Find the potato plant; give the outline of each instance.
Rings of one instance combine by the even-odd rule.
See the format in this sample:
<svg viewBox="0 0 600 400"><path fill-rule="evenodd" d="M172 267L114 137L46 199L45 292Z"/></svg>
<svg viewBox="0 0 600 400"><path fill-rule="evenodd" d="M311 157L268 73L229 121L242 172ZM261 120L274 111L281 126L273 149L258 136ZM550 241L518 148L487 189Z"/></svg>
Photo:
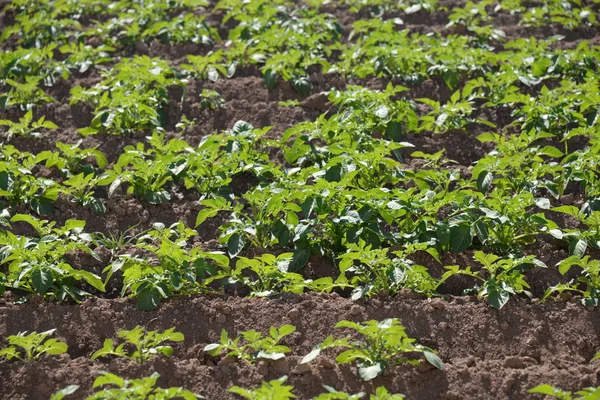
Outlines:
<svg viewBox="0 0 600 400"><path fill-rule="evenodd" d="M411 353L422 353L426 360L438 369L444 369L441 360L431 349L414 343L415 339L408 337L404 328L396 318L379 321L372 320L361 324L345 320L337 323L335 327L352 329L362 336L362 340L353 342L347 337L340 339L336 339L332 336L327 337L322 343L318 345L307 355L302 359L301 363L307 363L319 356L322 351L328 348L340 348L345 350L335 358L338 363L356 363L358 368L358 376L366 382L382 375L386 367L405 363L416 364L420 362L416 359L412 358Z"/></svg>
<svg viewBox="0 0 600 400"><path fill-rule="evenodd" d="M66 353L69 346L65 343L53 338L49 338L56 330L52 329L41 333L35 332L28 333L26 332L21 332L16 335L12 335L8 337L8 342L9 346L0 350L0 357L4 357L9 360L14 359L31 362L38 361L43 355L58 355Z"/></svg>
<svg viewBox="0 0 600 400"><path fill-rule="evenodd" d="M102 357L113 356L125 358L140 363L146 362L158 355L171 356L173 352L172 346L162 344L167 341L180 342L184 340L184 336L181 332L176 332L174 327L162 332L154 331L148 331L144 328L140 326L136 326L133 330L120 330L117 335L124 342L115 347L112 339L106 339L102 348L93 353L91 357L92 360ZM128 351L126 347L132 347L134 351Z"/></svg>

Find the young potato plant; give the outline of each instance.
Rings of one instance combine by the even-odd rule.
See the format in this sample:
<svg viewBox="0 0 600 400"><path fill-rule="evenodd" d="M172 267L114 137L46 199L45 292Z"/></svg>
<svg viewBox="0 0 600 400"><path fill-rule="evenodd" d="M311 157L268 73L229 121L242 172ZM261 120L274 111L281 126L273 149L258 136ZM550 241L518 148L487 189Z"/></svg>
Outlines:
<svg viewBox="0 0 600 400"><path fill-rule="evenodd" d="M33 111L29 110L24 116L19 119L19 122L15 122L8 120L0 120L0 126L6 126L7 128L5 134L7 142L16 136L40 138L41 134L40 129L58 129L57 125L50 121L45 120L45 116L40 117L37 121L33 121Z"/></svg>
<svg viewBox="0 0 600 400"><path fill-rule="evenodd" d="M249 400L272 400L270 399L284 400L295 399L296 397L292 392L294 386L284 385L287 380L287 376L284 376L278 379L267 382L262 382L261 386L253 390L244 389L238 386L232 386L228 391Z"/></svg>
<svg viewBox="0 0 600 400"><path fill-rule="evenodd" d="M41 48L50 44L62 44L66 43L70 40L76 40L82 30L81 24L76 20L68 18L61 18L57 15L53 13L51 9L34 9L27 12L19 13L15 17L16 23L6 28L0 37L0 42L3 42L9 38L21 46L26 47Z"/></svg>
<svg viewBox="0 0 600 400"><path fill-rule="evenodd" d="M105 73L104 79L88 90L80 86L76 86L71 89L70 104L85 103L95 108L94 115L90 126L77 131L83 135L89 135L98 133L121 134L131 134L135 132L161 130L167 119L166 108L169 102L168 87L173 85L184 86L185 82L176 77L173 68L164 60L153 58L137 56L131 59L125 59L116 65L110 71Z"/></svg>
<svg viewBox="0 0 600 400"><path fill-rule="evenodd" d="M12 79L16 81L22 81L29 77L41 78L43 82L46 86L52 86L58 78L68 79L68 71L62 66L60 62L53 60L56 47L55 43L41 48L23 48L19 47L11 51L3 51L0 55L0 82L4 83L5 79Z"/></svg>
<svg viewBox="0 0 600 400"><path fill-rule="evenodd" d="M384 134L387 138L396 142L401 142L404 134L416 131L418 124L418 117L415 111L415 105L407 100L392 100L399 94L409 89L405 87L389 83L384 91L376 91L357 86L348 86L345 91L333 90L329 92L328 99L339 108L337 113L341 121L350 127L354 124L366 134L372 135L376 133Z"/></svg>
<svg viewBox="0 0 600 400"><path fill-rule="evenodd" d="M347 280L353 288L351 299L357 299L376 295L383 292L394 294L403 289L409 289L432 296L437 286L436 280L429 275L427 268L411 264L408 260L401 258L390 258L388 254L389 248L375 249L368 245L361 239L358 244L348 244L348 251L338 257L340 261L338 265L343 276L336 281L342 283Z"/></svg>
<svg viewBox="0 0 600 400"><path fill-rule="evenodd" d="M57 198L61 191L61 185L51 179L36 177L32 171L35 170L37 162L34 156L29 153L22 153L12 146L8 145L2 148L2 153L0 157L0 202L12 208L22 205L26 205L38 214L43 216L52 214L54 211L53 203Z"/></svg>
<svg viewBox="0 0 600 400"><path fill-rule="evenodd" d="M269 335L264 337L262 333L252 330L242 332L234 339L230 338L226 330L221 330L220 343L213 343L205 346L204 351L213 356L224 354L224 357L234 357L244 361L251 365L260 360L276 360L284 358L286 353L292 350L288 347L278 343L285 337L296 331L295 327L291 325L283 325L279 328L271 327L269 331Z"/></svg>
<svg viewBox="0 0 600 400"><path fill-rule="evenodd" d="M100 376L95 379L92 387L97 390L93 394L86 398L86 400L118 400L127 398L136 399L147 399L160 400L179 399L190 400L203 399L204 397L179 387L173 387L165 389L156 386L160 374L154 372L151 376L128 380L117 375L102 371ZM101 389L106 386L110 388Z"/></svg>
<svg viewBox="0 0 600 400"><path fill-rule="evenodd" d="M327 43L339 41L342 31L341 27L332 15L318 12L317 10L306 7L267 5L262 3L256 8L261 10L255 14L248 14L232 10L235 19L239 20L240 24L229 32L229 40L236 44L228 50L230 64L263 64L261 68L267 88L272 89L276 86L278 78L288 81L294 89L304 96L310 93L312 86L307 73L308 68L320 66L324 71L330 67L327 58L331 51Z"/></svg>
<svg viewBox="0 0 600 400"><path fill-rule="evenodd" d="M108 161L105 155L95 147L89 148L80 148L82 139L73 144L68 144L56 142L57 152L49 151L43 151L37 154L35 158L36 162L41 164L43 161L46 168L57 168L62 176L67 179L74 175L83 174L87 175L92 174L98 174L100 170L106 169ZM90 161L92 159L95 161L96 167Z"/></svg>
<svg viewBox="0 0 600 400"><path fill-rule="evenodd" d="M478 140L484 143L494 143L496 148L484 157L478 160L472 171L472 175L476 180L477 190L483 194L493 191L510 195L515 195L524 191L537 195L544 190L557 200L564 194L568 182L565 168L557 162L564 154L555 147L550 145L542 147L536 146L532 143L552 135L540 134L530 131L505 138L499 134L486 133L478 136Z"/></svg>
<svg viewBox="0 0 600 400"><path fill-rule="evenodd" d="M479 194L464 192L460 193L460 202L451 202L451 211L446 219L437 221L435 230L438 241L442 249L449 249L455 253L459 253L472 246L476 237L483 246L490 250L504 255L519 254L525 246L534 243L537 235L547 232L558 227L555 223L545 217L544 213L533 213L529 211L535 206L544 209L550 208L550 200L543 198L535 198L532 193L524 192L517 194L504 194L496 190L484 197ZM479 176L477 185L483 190L489 183ZM488 175L483 178L492 178Z"/></svg>
<svg viewBox="0 0 600 400"><path fill-rule="evenodd" d="M494 124L488 121L478 118L473 118L471 115L474 111L473 101L467 96L461 96L461 91L457 91L452 94L450 101L443 105L434 100L426 98L421 98L417 100L427 105L432 109L427 115L421 117L421 123L419 130L431 131L435 133L443 133L453 129L464 130L469 123L482 123L492 128L496 128Z"/></svg>
<svg viewBox="0 0 600 400"><path fill-rule="evenodd" d="M237 260L235 269L228 271L226 275L225 283L230 284L240 283L250 288L251 291L250 296L264 297L271 296L284 292L301 294L307 291L330 292L334 289L340 287L346 287L346 285L336 282L330 277L324 277L313 281L305 279L301 274L293 272L298 266L293 253L283 253L276 257L270 254L264 254L258 257L251 259L245 257L241 257Z"/></svg>
<svg viewBox="0 0 600 400"><path fill-rule="evenodd" d="M302 196L302 193L295 193L289 190L270 187L258 187L243 196L249 207L234 207L228 221L219 228L223 231L219 239L223 243L227 243L229 255L233 258L239 254L248 242L259 248L267 248L277 243L283 246L293 243L292 229L299 224L298 213L302 211L301 207L297 204L297 198ZM300 268L293 268L294 273Z"/></svg>
<svg viewBox="0 0 600 400"><path fill-rule="evenodd" d="M211 45L220 40L217 29L211 26L205 21L206 17L202 15L191 14L179 15L166 21L161 21L154 23L141 33L141 39L148 42L157 37L162 43L194 43L206 45Z"/></svg>
<svg viewBox="0 0 600 400"><path fill-rule="evenodd" d="M27 77L25 82L20 82L10 79L6 79L6 83L11 89L6 93L0 93L0 110L4 111L9 107L14 105L19 106L20 110L25 111L32 110L35 106L39 106L45 103L48 103L56 101L52 97L46 94L39 86L41 78L31 77Z"/></svg>
<svg viewBox="0 0 600 400"><path fill-rule="evenodd" d="M548 289L540 301L544 301L554 294L559 294L565 291L569 291L574 292L583 296L582 303L587 306L598 306L600 303L600 261L592 259L588 256L573 255L561 261L557 264L559 272L564 276L574 266L580 267L582 271L577 279L578 283L571 282L559 284Z"/></svg>
<svg viewBox="0 0 600 400"><path fill-rule="evenodd" d="M37 361L45 354L54 355L58 355L66 353L68 348L67 344L56 339L48 337L54 334L57 329L52 329L41 333L35 332L28 334L25 332L21 332L16 335L9 336L8 341L9 347L0 349L0 357L6 357L8 360L15 359L32 362Z"/></svg>
<svg viewBox="0 0 600 400"><path fill-rule="evenodd" d="M69 299L79 302L83 297L91 295L77 282L84 282L96 290L103 292L105 288L99 276L86 270L73 268L67 261L66 255L73 251L81 251L87 253L96 258L99 258L91 249L92 237L84 232L85 222L77 220L67 220L62 228L55 228L55 223L37 219L29 215L17 214L11 218L10 223L24 222L32 226L37 232L38 237L34 238L14 235L11 231L7 233L0 241L0 263L8 267L7 286L11 288L54 298L60 302Z"/></svg>
<svg viewBox="0 0 600 400"><path fill-rule="evenodd" d="M184 336L181 332L176 332L174 327L161 332L155 331L148 331L144 328L140 326L136 326L133 330L120 330L117 335L123 342L115 348L114 343L112 339L106 339L102 348L92 354L91 359L94 360L101 357L113 356L125 358L140 363L146 362L161 354L168 357L172 356L173 350L172 346L162 344L167 341L180 342L184 340ZM133 348L133 351L128 351L127 348Z"/></svg>
<svg viewBox="0 0 600 400"><path fill-rule="evenodd" d="M472 271L470 267L462 269L458 266L449 266L438 282L438 286L442 284L449 278L456 275L467 275L477 279L483 283L471 289L477 292L478 295L487 299L489 305L497 309L501 309L508 301L512 295L524 294L530 298L533 297L531 293L526 290L531 286L525 281L525 272L528 267L532 265L543 268L546 268L545 264L538 260L533 256L527 256L519 258L502 258L493 254L486 254L481 251L476 251L473 258L482 265L482 269L478 271Z"/></svg>
<svg viewBox="0 0 600 400"><path fill-rule="evenodd" d="M86 73L91 68L100 64L106 63L112 60L110 53L115 51L115 48L103 44L97 47L90 46L83 43L69 43L60 47L59 50L62 54L68 54L68 58L64 62L69 68L77 70L80 74Z"/></svg>
<svg viewBox="0 0 600 400"><path fill-rule="evenodd" d="M357 400L365 397L365 393L361 392L356 394L348 394L344 392L340 392L329 386L324 385L324 388L328 391L312 399L314 400ZM400 394L391 394L385 387L381 386L375 389L375 393L370 395L368 398L370 400L402 400L406 397Z"/></svg>
<svg viewBox="0 0 600 400"><path fill-rule="evenodd" d="M221 77L231 78L235 70L232 71L227 69L225 65L225 56L223 50L216 50L218 51L210 52L205 55L188 55L186 56L190 64L182 64L181 67L184 72L197 79L208 79L209 81L216 82Z"/></svg>
<svg viewBox="0 0 600 400"><path fill-rule="evenodd" d="M597 210L598 206L597 200L592 200L583 204L580 211L577 207L567 205L556 207L551 210L567 214L580 221L583 228L575 229L560 229L556 227L549 232L554 238L568 243L569 253L574 256L583 257L588 249L588 247L592 249L600 249L600 211Z"/></svg>
<svg viewBox="0 0 600 400"><path fill-rule="evenodd" d="M122 183L128 184L127 193L133 194L151 204L158 204L170 201L171 197L168 191L164 188L167 183L172 182L174 176L178 174L187 166L182 156L177 153L177 149L171 147L183 147L185 143L175 144L178 142L172 141L164 148L153 148L145 149L144 143L139 143L135 146L126 146L112 170L106 170L99 178L99 184L104 186L109 185L108 194L110 198ZM150 145L163 143L164 135L155 132L150 141Z"/></svg>
<svg viewBox="0 0 600 400"><path fill-rule="evenodd" d="M362 340L351 342L349 338L335 339L332 335L327 338L302 359L300 363L307 363L312 361L324 350L328 348L347 349L337 356L336 361L340 363L349 363L356 362L358 369L358 374L361 379L368 381L380 376L388 366L398 365L407 363L415 365L419 364L419 360L413 358L412 353L421 353L429 363L439 369L443 369L442 362L433 350L421 345L415 344L416 339L411 338L406 334L405 329L396 318L379 321L371 320L361 324L345 320L337 323L335 327L352 329L362 336Z"/></svg>
<svg viewBox="0 0 600 400"><path fill-rule="evenodd" d="M591 387L585 388L576 392L565 391L547 384L541 384L527 391L530 393L542 394L545 395L550 396L559 400L590 400L597 399L600 395L600 387Z"/></svg>
<svg viewBox="0 0 600 400"><path fill-rule="evenodd" d="M94 196L96 187L101 178L93 173L86 175L83 173L80 174L71 176L71 177L63 182L64 188L63 193L72 199L71 201L84 207L88 207L95 213L99 215L104 215L106 212L106 206L100 199Z"/></svg>
<svg viewBox="0 0 600 400"><path fill-rule="evenodd" d="M72 395L74 393L79 389L79 385L70 385L54 393L50 396L50 400L63 400L68 396Z"/></svg>
<svg viewBox="0 0 600 400"><path fill-rule="evenodd" d="M106 282L118 271L123 271L123 282L122 297L128 292L131 297L135 297L139 309L148 311L156 309L160 305L161 301L177 294L188 294L214 292L210 285L213 281L223 278L214 265L226 270L229 264L229 258L220 252L208 252L202 251L202 247L196 247L190 250L186 250L187 240L198 233L193 230L185 227L181 221L168 227L157 223L153 228L142 236L138 236L136 246L149 252L152 256L141 257L128 254L121 255L102 272L107 273Z"/></svg>
<svg viewBox="0 0 600 400"><path fill-rule="evenodd" d="M358 36L357 40L348 46L342 47L340 59L329 72L338 72L345 77L354 76L363 79L370 76L381 77L396 77L409 84L419 84L426 80L428 63L421 34L410 34L408 30L397 30L397 20L391 19L384 21L380 19L372 19L370 20L359 20L354 23L353 30L350 37Z"/></svg>

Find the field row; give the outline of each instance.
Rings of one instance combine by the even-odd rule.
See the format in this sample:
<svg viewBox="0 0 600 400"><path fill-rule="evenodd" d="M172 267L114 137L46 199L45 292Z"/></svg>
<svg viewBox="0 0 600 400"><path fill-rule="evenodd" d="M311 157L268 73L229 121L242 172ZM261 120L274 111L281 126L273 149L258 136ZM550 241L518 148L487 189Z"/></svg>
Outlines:
<svg viewBox="0 0 600 400"><path fill-rule="evenodd" d="M42 332L53 327L59 328L47 340L54 338L68 346L68 354L43 356L34 362L0 362L0 377L13 383L5 394L17 398L24 394L46 395L75 384L81 386L72 398L80 398L102 390L117 390L112 379L94 390L92 383L105 371L128 379L127 386L136 387L133 377L147 377L156 372L160 375L155 387L183 387L210 398L235 398L226 392L232 385L252 390L286 375L294 393L302 398L313 398L325 392L322 384L350 394L363 391L374 394L377 387L386 387L390 393L402 393L411 398L437 398L460 399L466 387L478 398L483 398L482 389L476 389L483 383L485 392L498 397L535 397L526 391L546 382L562 388L580 388L595 385L598 364L593 359L598 350L596 337L592 327L598 326L597 311L570 303L530 305L523 301L512 302L500 311L491 309L474 297L424 301L400 297L353 301L334 295L300 295L288 294L269 300L234 297L214 298L207 296L179 298L166 303L153 313L141 313L127 301L90 299L77 307L58 303L29 302L18 307L0 304L0 326L9 328L10 334L17 335L15 325L24 330ZM391 348L373 358L390 357L382 375L367 381L358 378L361 361L342 358L345 348L331 348L323 343L340 344L338 340L349 340L352 345L363 346L370 337L393 332L394 337L413 337L418 340L411 345L423 345L437 353L443 365L441 371L427 362L421 352L407 353L392 351L394 341L382 342L371 349L388 344ZM136 362L137 347L150 348L154 346L163 349L156 354L146 351L144 363ZM358 322L360 333L353 329L335 328L337 322L344 319ZM364 329L367 320L379 321L376 329ZM163 330L154 328L172 326L175 319L175 329L162 334ZM397 318L403 323L405 334L398 334ZM156 331L140 335L140 325ZM420 360L416 366L402 364L411 360ZM32 383L37 379L47 384L42 387ZM25 311L33 317L23 321ZM263 350L262 356L251 345ZM245 348L243 355L235 351ZM280 351L286 356L272 355Z"/></svg>

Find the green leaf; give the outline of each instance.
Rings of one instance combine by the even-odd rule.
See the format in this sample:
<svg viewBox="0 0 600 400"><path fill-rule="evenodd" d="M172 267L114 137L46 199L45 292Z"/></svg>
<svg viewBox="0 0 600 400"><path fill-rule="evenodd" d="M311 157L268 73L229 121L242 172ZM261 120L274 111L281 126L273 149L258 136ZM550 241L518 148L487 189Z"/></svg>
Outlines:
<svg viewBox="0 0 600 400"><path fill-rule="evenodd" d="M79 385L70 385L54 393L50 398L50 400L62 400L67 396L72 394L79 389Z"/></svg>
<svg viewBox="0 0 600 400"><path fill-rule="evenodd" d="M291 260L288 267L288 272L297 272L301 270L305 266L308 261L310 257L311 252L309 247L300 247L295 250Z"/></svg>
<svg viewBox="0 0 600 400"><path fill-rule="evenodd" d="M213 344L206 345L203 350L205 352L211 355L215 355L219 352L216 350L220 349L221 345L217 343L213 343Z"/></svg>
<svg viewBox="0 0 600 400"><path fill-rule="evenodd" d="M96 289L102 292L105 292L105 288L104 284L100 278L96 275L88 271L82 270L78 270L76 274L77 277L81 277L82 278L90 285Z"/></svg>
<svg viewBox="0 0 600 400"><path fill-rule="evenodd" d="M93 388L95 388L106 385L114 385L120 388L125 387L125 380L118 376L110 373L104 372L100 372L104 374L96 379L93 384Z"/></svg>
<svg viewBox="0 0 600 400"><path fill-rule="evenodd" d="M57 355L66 353L68 349L68 345L66 343L57 341L56 339L48 339L44 344L46 352L47 353L51 355Z"/></svg>
<svg viewBox="0 0 600 400"><path fill-rule="evenodd" d="M443 371L443 365L441 359L434 353L426 350L422 352L424 356L427 361L438 369Z"/></svg>
<svg viewBox="0 0 600 400"><path fill-rule="evenodd" d="M380 105L374 112L375 116L376 116L379 118L383 119L387 117L389 113L389 111L388 107L384 105Z"/></svg>
<svg viewBox="0 0 600 400"><path fill-rule="evenodd" d="M493 180L493 174L487 171L483 171L478 175L477 182L477 190L483 193L487 193L489 191L491 184Z"/></svg>
<svg viewBox="0 0 600 400"><path fill-rule="evenodd" d="M275 223L273 230L273 234L277 239L280 245L283 247L287 246L291 238L291 234L289 229L285 223L278 219Z"/></svg>
<svg viewBox="0 0 600 400"><path fill-rule="evenodd" d="M170 194L164 190L154 191L147 190L144 194L144 199L150 204L159 204L167 202L171 199Z"/></svg>
<svg viewBox="0 0 600 400"><path fill-rule="evenodd" d="M386 130L386 137L395 142L401 142L403 139L403 131L402 124L396 121L392 121L387 125Z"/></svg>
<svg viewBox="0 0 600 400"><path fill-rule="evenodd" d="M54 210L53 206L52 201L43 197L34 197L30 202L30 206L38 215L43 216L47 216L53 214Z"/></svg>
<svg viewBox="0 0 600 400"><path fill-rule="evenodd" d="M229 238L228 243L228 253L231 259L235 257L244 249L245 245L245 241L244 237L240 234L239 233L235 233Z"/></svg>
<svg viewBox="0 0 600 400"><path fill-rule="evenodd" d="M92 354L90 358L91 360L95 360L100 357L104 357L104 356L113 354L115 352L114 347L113 340L111 339L105 339L103 345L103 347Z"/></svg>
<svg viewBox="0 0 600 400"><path fill-rule="evenodd" d="M9 179L10 177L7 171L0 171L0 189L6 191L8 190L10 181Z"/></svg>
<svg viewBox="0 0 600 400"><path fill-rule="evenodd" d="M285 357L285 353L273 353L265 351L259 351L256 356L257 358L273 360L277 360L281 359Z"/></svg>
<svg viewBox="0 0 600 400"><path fill-rule="evenodd" d="M588 243L587 240L583 239L578 239L570 242L570 250L571 254L581 257L583 257L586 251Z"/></svg>
<svg viewBox="0 0 600 400"><path fill-rule="evenodd" d="M300 77L293 78L291 81L292 87L299 93L303 96L307 96L311 92L312 88L312 84L308 78L308 77L304 76L300 76Z"/></svg>
<svg viewBox="0 0 600 400"><path fill-rule="evenodd" d="M265 83L268 89L271 90L275 88L277 83L277 74L271 70L266 70L264 73L264 77Z"/></svg>
<svg viewBox="0 0 600 400"><path fill-rule="evenodd" d="M448 70L443 73L442 77L444 81L450 90L454 91L457 87L459 82L459 78L457 73L452 70Z"/></svg>
<svg viewBox="0 0 600 400"><path fill-rule="evenodd" d="M488 303L493 307L497 309L501 309L508 301L511 295L505 291L495 288L488 292Z"/></svg>
<svg viewBox="0 0 600 400"><path fill-rule="evenodd" d="M211 218L217 215L218 214L218 210L209 208L204 208L198 213L195 224L195 227L197 227L203 223L206 219Z"/></svg>
<svg viewBox="0 0 600 400"><path fill-rule="evenodd" d="M565 259L564 259L557 264L559 271L560 275L565 275L570 269L572 266L577 265L581 265L581 261L580 257L576 255L573 255L569 257Z"/></svg>
<svg viewBox="0 0 600 400"><path fill-rule="evenodd" d="M450 240L452 251L456 254L460 253L471 246L472 240L471 228L467 225L459 225L457 226L452 226L450 229Z"/></svg>
<svg viewBox="0 0 600 400"><path fill-rule="evenodd" d="M88 204L93 212L98 215L103 216L106 214L106 207L103 202L99 199L94 197L89 200Z"/></svg>
<svg viewBox="0 0 600 400"><path fill-rule="evenodd" d="M377 377L383 373L383 369L380 362L376 364L371 366L363 367L365 366L360 366L358 369L358 374L361 379L365 381L369 381Z"/></svg>
<svg viewBox="0 0 600 400"><path fill-rule="evenodd" d="M536 198L534 201L537 207L541 208L542 209L549 209L551 208L551 204L549 199L545 198Z"/></svg>
<svg viewBox="0 0 600 400"><path fill-rule="evenodd" d="M114 192L121 183L121 179L120 178L116 178L110 185L108 191L108 197L110 198L113 196Z"/></svg>
<svg viewBox="0 0 600 400"><path fill-rule="evenodd" d="M546 394L554 397L557 393L556 389L550 385L546 384L542 384L535 387L527 391L530 393Z"/></svg>
<svg viewBox="0 0 600 400"><path fill-rule="evenodd" d="M545 146L545 147L539 150L538 154L543 155L545 155L554 158L559 158L561 157L565 154L554 146Z"/></svg>
<svg viewBox="0 0 600 400"><path fill-rule="evenodd" d="M143 291L137 294L137 306L139 310L146 311L151 311L156 309L160 304L161 300L161 296L158 290L151 288L153 289Z"/></svg>
<svg viewBox="0 0 600 400"><path fill-rule="evenodd" d="M319 347L317 347L315 348L305 356L304 356L300 362L300 364L305 364L310 362L317 358L320 354L321 350Z"/></svg>
<svg viewBox="0 0 600 400"><path fill-rule="evenodd" d="M87 128L83 128L77 129L77 132L81 134L81 135L85 137L96 134L99 132L99 129L91 127L85 127Z"/></svg>
<svg viewBox="0 0 600 400"><path fill-rule="evenodd" d="M38 294L42 295L45 294L48 289L52 286L53 280L53 276L51 271L46 269L35 269L31 275L32 283Z"/></svg>

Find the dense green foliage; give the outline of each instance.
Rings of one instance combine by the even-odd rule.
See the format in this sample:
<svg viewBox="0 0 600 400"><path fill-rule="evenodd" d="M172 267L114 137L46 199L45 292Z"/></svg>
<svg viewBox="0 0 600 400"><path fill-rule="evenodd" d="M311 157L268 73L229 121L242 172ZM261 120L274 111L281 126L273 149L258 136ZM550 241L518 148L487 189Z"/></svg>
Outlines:
<svg viewBox="0 0 600 400"><path fill-rule="evenodd" d="M140 310L154 310L174 296L234 293L266 298L284 293L334 292L355 300L408 292L426 298L473 293L499 311L515 297L544 302L575 295L584 306L597 307L600 301L600 82L600 47L594 41L574 40L598 29L598 1L483 0L441 4L436 0L385 1L381 0L217 0L14 0L2 5L4 27L0 39L0 296L10 290L21 303L35 297L77 304L90 296L108 296L107 292L133 299ZM418 363L415 352L440 369L442 363L432 350L414 343L396 319L360 323L343 321L338 324L363 336L363 342L329 337L305 359L306 363L328 347L342 348L338 363L355 363L362 380L375 379L391 364ZM305 120L281 129L241 120L216 131L207 131L206 119L229 116L228 104L236 95L220 93L221 82L252 76L291 112L304 110ZM141 210L167 208L183 199L193 199L195 224L146 220L125 230L94 232L84 220L62 218L61 206L91 210L99 219L113 216L115 201L133 201ZM283 358L292 350L282 343L296 328L285 324L264 334L251 329L232 337L223 329L219 342L204 347L211 357L230 356L252 363ZM171 355L173 349L161 342L184 340L177 331L149 332L140 327L117 334L127 343L115 346L110 338L91 358L116 356L144 363L157 354ZM157 375L130 381L107 373L97 379L93 387L109 386L89 398L117 398L127 391L159 398L197 398L183 389L156 389ZM0 355L32 361L43 355L66 352L66 344L47 338L49 332L13 335ZM295 397L283 379L263 383L258 389L231 388L231 392L250 399ZM596 397L597 388L573 393L543 385L531 391L566 399ZM318 399L355 399L365 395L340 393L329 387ZM412 29L415 18L437 24L434 30ZM401 399L380 387L370 399ZM64 105L78 123L56 118ZM313 265L326 265L326 276L311 276ZM216 231L214 242L198 243L207 231ZM503 30L506 19L515 22L518 33ZM122 143L119 154L104 154L116 142ZM70 386L54 396L57 400L77 390ZM327 99L324 107L310 107L313 98ZM533 279L541 274L550 276L542 288Z"/></svg>

